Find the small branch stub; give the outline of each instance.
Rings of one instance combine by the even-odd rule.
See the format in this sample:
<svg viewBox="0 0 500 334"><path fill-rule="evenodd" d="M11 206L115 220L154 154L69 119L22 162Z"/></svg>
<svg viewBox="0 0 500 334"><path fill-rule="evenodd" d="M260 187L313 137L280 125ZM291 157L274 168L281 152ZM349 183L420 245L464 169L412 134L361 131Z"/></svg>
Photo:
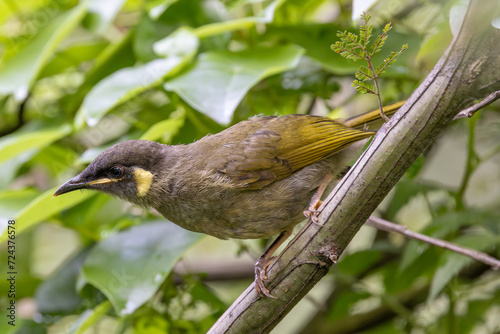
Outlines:
<svg viewBox="0 0 500 334"><path fill-rule="evenodd" d="M471 117L477 112L481 109L489 105L494 102L500 98L500 90L492 93L486 97L481 101L459 112L454 118L454 120L456 120L462 118L469 118Z"/></svg>

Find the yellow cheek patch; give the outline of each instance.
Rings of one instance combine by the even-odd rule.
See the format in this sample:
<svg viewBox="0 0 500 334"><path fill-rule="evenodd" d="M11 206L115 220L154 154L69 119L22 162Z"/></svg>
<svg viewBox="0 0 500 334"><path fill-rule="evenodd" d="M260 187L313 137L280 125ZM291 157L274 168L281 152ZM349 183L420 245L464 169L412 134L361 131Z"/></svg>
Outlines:
<svg viewBox="0 0 500 334"><path fill-rule="evenodd" d="M134 179L136 183L137 191L137 195L138 197L142 197L146 195L150 188L153 180L153 174L150 172L140 168L135 168L133 171L134 175Z"/></svg>

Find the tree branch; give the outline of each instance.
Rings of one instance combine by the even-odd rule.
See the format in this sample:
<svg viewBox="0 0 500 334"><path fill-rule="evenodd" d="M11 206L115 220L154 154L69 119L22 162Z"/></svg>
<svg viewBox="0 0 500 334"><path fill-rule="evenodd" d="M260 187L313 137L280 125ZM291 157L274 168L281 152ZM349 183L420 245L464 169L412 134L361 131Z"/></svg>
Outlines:
<svg viewBox="0 0 500 334"><path fill-rule="evenodd" d="M375 228L389 232L394 232L399 233L409 238L425 242L429 244L453 251L454 252L467 256L473 259L484 263L493 269L496 270L500 269L500 260L490 256L488 254L464 247L441 239L435 238L416 232L410 230L406 227L398 224L393 223L378 217L371 216L366 224L375 227Z"/></svg>
<svg viewBox="0 0 500 334"><path fill-rule="evenodd" d="M468 118L472 117L476 112L485 107L489 105L495 101L500 98L500 90L497 90L486 97L481 101L461 111L455 116L453 120L457 120L458 119L467 117Z"/></svg>
<svg viewBox="0 0 500 334"><path fill-rule="evenodd" d="M491 20L500 12L500 2L472 0L467 9L464 20L458 34L433 70L400 110L380 129L369 147L323 203L319 217L320 226L309 223L287 246L268 271L270 280L266 285L277 299L259 298L253 284L240 296L211 329L208 333L268 333L308 292L329 270L333 263L330 259L339 257L357 232L391 189L422 152L438 137L446 126L461 109L472 100L483 98L500 87L500 58L497 53L500 42L500 31L491 26Z"/></svg>

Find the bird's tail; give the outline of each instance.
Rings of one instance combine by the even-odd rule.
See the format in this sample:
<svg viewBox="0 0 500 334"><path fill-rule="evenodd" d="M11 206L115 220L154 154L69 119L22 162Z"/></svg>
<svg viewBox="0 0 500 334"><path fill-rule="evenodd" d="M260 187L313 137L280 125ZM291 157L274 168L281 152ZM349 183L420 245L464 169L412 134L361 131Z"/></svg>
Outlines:
<svg viewBox="0 0 500 334"><path fill-rule="evenodd" d="M371 111L361 114L354 116L344 120L343 123L347 126L351 128L366 130L370 127L376 123L380 123L384 121L383 120L380 114L380 109L375 110ZM386 106L383 109L384 113L389 117L393 115L406 101L402 101Z"/></svg>

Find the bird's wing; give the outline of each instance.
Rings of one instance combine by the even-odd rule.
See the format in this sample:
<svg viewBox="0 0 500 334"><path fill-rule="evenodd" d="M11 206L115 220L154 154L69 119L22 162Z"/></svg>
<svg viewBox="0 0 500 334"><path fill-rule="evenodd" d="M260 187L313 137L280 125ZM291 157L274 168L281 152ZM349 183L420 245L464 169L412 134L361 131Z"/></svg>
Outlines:
<svg viewBox="0 0 500 334"><path fill-rule="evenodd" d="M349 128L337 121L323 117L303 115L287 115L289 116L255 118L238 124L230 128L225 138L238 138L237 140L225 142L220 148L216 150L214 158L218 161L224 161L223 165L218 168L218 172L222 173L229 177L237 187L244 189L259 189L273 182L287 177L304 167L340 151L356 141L373 136L374 133Z"/></svg>

